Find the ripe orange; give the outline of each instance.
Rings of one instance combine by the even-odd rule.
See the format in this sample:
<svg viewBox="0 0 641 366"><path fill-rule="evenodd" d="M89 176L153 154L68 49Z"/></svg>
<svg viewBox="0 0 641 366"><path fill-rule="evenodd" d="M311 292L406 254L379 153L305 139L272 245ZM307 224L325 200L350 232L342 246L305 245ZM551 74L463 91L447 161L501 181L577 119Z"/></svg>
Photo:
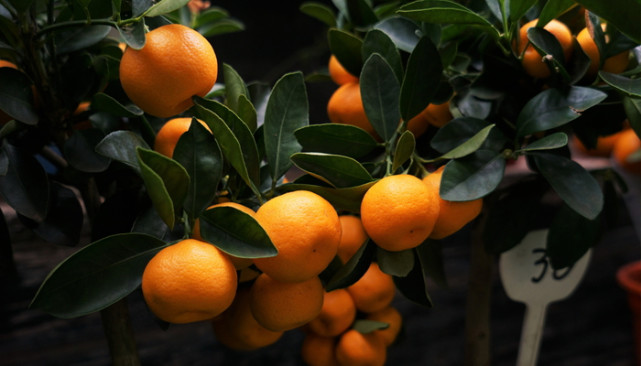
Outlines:
<svg viewBox="0 0 641 366"><path fill-rule="evenodd" d="M335 337L325 337L312 333L306 333L301 345L301 356L306 365L311 366L337 366L338 362L336 359L335 348L336 350L336 341Z"/></svg>
<svg viewBox="0 0 641 366"><path fill-rule="evenodd" d="M290 282L305 281L318 275L326 268L336 255L341 236L341 225L336 211L330 203L320 196L308 191L301 190L286 193L270 200L264 204L257 210L255 218L264 229L279 252L273 257L254 259L255 265L262 271L279 281Z"/></svg>
<svg viewBox="0 0 641 366"><path fill-rule="evenodd" d="M307 323L316 317L320 313L323 303L324 290L321 281L317 276L302 282L281 282L274 279L265 273L261 273L252 284L250 303L251 310L256 320L264 327L273 331L284 331L294 329Z"/></svg>
<svg viewBox="0 0 641 366"><path fill-rule="evenodd" d="M519 54L523 54L522 64L526 72L531 76L538 78L546 78L551 75L551 71L543 59L542 55L530 44L527 35L528 28L535 27L539 19L535 19L523 25L520 29L519 38L520 43L518 48ZM565 61L569 60L572 52L573 38L570 29L564 24L557 20L550 20L543 28L555 36L559 42L563 50Z"/></svg>
<svg viewBox="0 0 641 366"><path fill-rule="evenodd" d="M368 238L360 218L352 215L340 215L339 218L341 224L342 232L337 254L343 263L346 263L358 250L365 242Z"/></svg>
<svg viewBox="0 0 641 366"><path fill-rule="evenodd" d="M154 145L154 150L168 157L173 157L173 153L176 145L182 134L188 130L191 124L192 118L188 117L181 117L168 120L161 128L156 135ZM200 120L198 120L203 126L210 130L206 123Z"/></svg>
<svg viewBox="0 0 641 366"><path fill-rule="evenodd" d="M253 217L255 216L255 212L251 209L247 207L237 203L233 202L220 202L222 203L215 204L208 207L208 209L216 207L232 207L241 211ZM245 258L237 257L227 254L237 270L243 269L249 267L254 261L250 258ZM200 234L200 223L199 219L196 219L193 227L192 234L192 238L199 240L203 240Z"/></svg>
<svg viewBox="0 0 641 366"><path fill-rule="evenodd" d="M458 202L445 200L438 196L439 206L439 214L432 232L429 237L435 239L442 239L458 231L480 214L484 202L481 198L469 201L464 201ZM424 178L423 181L430 189L438 194L440 187L444 166L441 167Z"/></svg>
<svg viewBox="0 0 641 366"><path fill-rule="evenodd" d="M4 60L0 60L0 68L3 67L7 67L15 69L17 69L17 66L13 63L9 61Z"/></svg>
<svg viewBox="0 0 641 366"><path fill-rule="evenodd" d="M250 288L246 286L239 287L235 298L231 306L220 315L214 319L212 323L214 332L218 340L224 345L232 349L245 351L258 349L272 344L279 340L283 334L283 331L276 332L266 329L257 322L250 309Z"/></svg>
<svg viewBox="0 0 641 366"><path fill-rule="evenodd" d="M401 174L388 176L375 183L365 194L362 200L360 210L362 223L369 237L380 247L389 251L399 251L416 247L422 243L431 234L439 214L439 206L438 195L427 187L420 179L412 175Z"/></svg>
<svg viewBox="0 0 641 366"><path fill-rule="evenodd" d="M334 123L353 125L361 128L369 133L376 138L380 139L370 122L365 113L361 97L360 85L356 82L352 82L341 85L332 95L329 100L327 107L327 111L330 121Z"/></svg>
<svg viewBox="0 0 641 366"><path fill-rule="evenodd" d="M341 85L348 83L358 83L358 77L350 73L343 67L335 56L331 54L328 65L329 73L331 78L336 84Z"/></svg>
<svg viewBox="0 0 641 366"><path fill-rule="evenodd" d="M174 116L183 112L193 105L192 96L204 96L211 90L217 80L218 65L216 55L209 41L196 31L186 26L178 24L170 24L156 28L146 34L146 43L140 51L127 46L120 63L120 78L123 89L131 100L147 113L157 117L165 118Z"/></svg>
<svg viewBox="0 0 641 366"><path fill-rule="evenodd" d="M379 311L390 305L395 296L396 288L391 276L381 271L377 263L373 261L364 275L358 281L346 288L351 296L356 306L357 310L367 313L371 313Z"/></svg>
<svg viewBox="0 0 641 366"><path fill-rule="evenodd" d="M439 104L430 104L419 114L408 121L407 125L407 129L413 133L417 137L421 136L427 129L429 125L440 128L454 118L450 111L449 106L449 102Z"/></svg>
<svg viewBox="0 0 641 366"><path fill-rule="evenodd" d="M394 306L389 306L381 310L367 315L365 319L383 322L389 324L388 328L377 330L373 332L383 339L386 346L391 345L396 339L401 331L402 323L402 317L399 311Z"/></svg>
<svg viewBox="0 0 641 366"><path fill-rule="evenodd" d="M604 157L608 157L611 155L615 142L619 138L622 131L606 136L598 136L596 145L594 148L588 149L576 135L573 135L572 139L576 148L584 154L591 156Z"/></svg>
<svg viewBox="0 0 641 366"><path fill-rule="evenodd" d="M311 331L321 336L331 337L339 335L348 329L352 324L356 317L356 307L354 301L348 291L344 289L337 289L329 292L325 292L322 308L320 314L308 323L308 326Z"/></svg>
<svg viewBox="0 0 641 366"><path fill-rule="evenodd" d="M235 268L227 256L211 244L192 239L186 239L162 249L150 260L145 269L142 278L142 291L146 302L151 310L158 318L171 323L186 323L212 319L229 307L233 300L237 289L237 276Z"/></svg>
<svg viewBox="0 0 641 366"><path fill-rule="evenodd" d="M630 155L641 150L641 141L633 129L630 128L621 132L620 136L615 143L612 151L613 159L622 167L626 170L637 175L641 175L641 161L629 161L628 159Z"/></svg>
<svg viewBox="0 0 641 366"><path fill-rule="evenodd" d="M364 334L352 329L342 334L336 346L336 357L340 365L361 366L384 366L387 356L387 349L382 339L377 335L373 333Z"/></svg>
<svg viewBox="0 0 641 366"><path fill-rule="evenodd" d="M588 28L583 28L576 37L579 44L583 50L589 57L591 61L587 73L589 75L594 75L599 70L600 60L600 52ZM628 51L624 51L616 55L610 57L605 60L602 66L603 71L614 73L620 73L624 71L628 64ZM602 23L601 26L605 30L606 25Z"/></svg>

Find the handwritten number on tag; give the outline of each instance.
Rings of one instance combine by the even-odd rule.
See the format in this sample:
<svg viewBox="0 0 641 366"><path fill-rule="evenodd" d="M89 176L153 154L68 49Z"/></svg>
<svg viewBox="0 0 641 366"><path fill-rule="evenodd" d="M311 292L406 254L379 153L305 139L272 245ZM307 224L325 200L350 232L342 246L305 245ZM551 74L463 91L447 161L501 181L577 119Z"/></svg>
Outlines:
<svg viewBox="0 0 641 366"><path fill-rule="evenodd" d="M539 283L545 276L550 265L545 248L537 248L532 250L532 254L537 254L541 255L534 261L534 266L541 266L541 270L538 276L533 276L530 280L534 283ZM569 266L569 267L561 269L552 269L552 278L555 280L561 280L568 276L573 266Z"/></svg>

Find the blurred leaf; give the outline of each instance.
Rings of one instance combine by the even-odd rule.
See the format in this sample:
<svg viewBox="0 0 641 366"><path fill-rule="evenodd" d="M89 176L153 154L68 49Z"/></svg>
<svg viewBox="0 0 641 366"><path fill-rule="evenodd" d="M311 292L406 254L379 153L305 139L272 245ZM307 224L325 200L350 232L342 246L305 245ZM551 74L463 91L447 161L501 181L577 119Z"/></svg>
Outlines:
<svg viewBox="0 0 641 366"><path fill-rule="evenodd" d="M383 330L389 328L390 324L385 322L367 319L357 319L354 323L351 328L357 331L362 334L368 334L378 330Z"/></svg>
<svg viewBox="0 0 641 366"><path fill-rule="evenodd" d="M368 154L376 148L378 144L371 135L362 129L352 125L331 123L324 124L314 124L299 129L295 131L295 136L303 148L303 152L321 152L331 154L343 155L358 159Z"/></svg>
<svg viewBox="0 0 641 366"><path fill-rule="evenodd" d="M12 145L5 142L2 151L2 155L6 158L7 168L6 174L0 177L0 192L5 200L17 213L36 221L43 221L46 217L49 204L49 180L43 168L31 154L28 154Z"/></svg>
<svg viewBox="0 0 641 366"><path fill-rule="evenodd" d="M327 292L338 289L345 288L353 284L365 274L369 268L376 251L377 246L372 242L367 240L357 251L339 270L335 272L326 285L325 289Z"/></svg>
<svg viewBox="0 0 641 366"><path fill-rule="evenodd" d="M548 135L529 144L522 149L524 151L549 150L560 148L568 144L568 135L562 132L559 132Z"/></svg>
<svg viewBox="0 0 641 366"><path fill-rule="evenodd" d="M28 10L31 6L34 0L9 0L14 9L20 12L24 12Z"/></svg>
<svg viewBox="0 0 641 366"><path fill-rule="evenodd" d="M218 35L232 33L241 31L245 29L245 27L243 23L237 20L227 18L229 19L221 19L214 22L211 22L201 26L197 29L203 36L209 38Z"/></svg>
<svg viewBox="0 0 641 366"><path fill-rule="evenodd" d="M402 82L400 101L401 114L404 120L408 121L417 115L425 109L437 93L443 70L439 53L434 43L427 37L422 37L412 52L408 60L406 72Z"/></svg>
<svg viewBox="0 0 641 366"><path fill-rule="evenodd" d="M414 135L409 131L405 131L399 138L396 145L394 155L393 154L392 172L396 172L405 162L411 158L415 150L416 145Z"/></svg>
<svg viewBox="0 0 641 366"><path fill-rule="evenodd" d="M96 147L105 136L101 131L95 128L89 128L91 129L79 130L74 131L64 144L64 154L69 164L74 168L82 172L95 173L101 172L107 169L111 160L107 157L101 155L96 151Z"/></svg>
<svg viewBox="0 0 641 366"><path fill-rule="evenodd" d="M400 87L399 82L390 66L380 54L376 53L367 58L360 75L360 89L364 109L368 119L377 133L384 141L388 141L394 134L400 122L401 118L399 109Z"/></svg>
<svg viewBox="0 0 641 366"><path fill-rule="evenodd" d="M338 210L344 210L354 213L358 213L360 209L360 205L362 198L366 192L375 182L367 183L356 187L338 188L329 187L311 184L304 184L295 182L282 185L276 189L280 192L285 192L299 190L307 190L316 193L327 200Z"/></svg>
<svg viewBox="0 0 641 366"><path fill-rule="evenodd" d="M39 289L29 307L42 310L59 318L73 318L96 312L105 308L123 298L140 286L143 271L149 260L161 249L167 244L149 235L134 233L125 233L111 236L88 245L61 262L47 277Z"/></svg>
<svg viewBox="0 0 641 366"><path fill-rule="evenodd" d="M599 77L608 84L617 90L631 97L641 98L641 79L632 79L624 76L603 71L599 71Z"/></svg>
<svg viewBox="0 0 641 366"><path fill-rule="evenodd" d="M550 184L555 191L564 201L571 208L581 215L588 219L592 219L596 218L603 208L603 195L599 185L595 178L579 164L565 157L549 153L537 152L529 154L534 160L540 172Z"/></svg>
<svg viewBox="0 0 641 366"><path fill-rule="evenodd" d="M118 101L114 98L104 93L100 92L95 94L92 98L91 105L92 109L99 111L109 112L111 114L121 117L134 117L143 115L144 112L137 106L134 104L123 105Z"/></svg>
<svg viewBox="0 0 641 366"><path fill-rule="evenodd" d="M222 206L208 209L202 213L200 217L201 227L201 234L203 238L223 251L236 257L249 258L257 258L272 257L278 254L277 248L273 244L269 237L260 224L250 215L235 208Z"/></svg>
<svg viewBox="0 0 641 366"><path fill-rule="evenodd" d="M326 25L331 28L336 26L336 15L332 9L324 4L316 2L305 2L299 6L299 10L303 13L308 15L322 22Z"/></svg>
<svg viewBox="0 0 641 366"><path fill-rule="evenodd" d="M517 1L509 1L508 5L509 17L512 21L516 22L522 18L526 13L538 0L519 0ZM556 0L557 3L561 0Z"/></svg>
<svg viewBox="0 0 641 366"><path fill-rule="evenodd" d="M623 97L623 105L631 127L637 132L637 136L641 136L641 99L637 98Z"/></svg>
<svg viewBox="0 0 641 366"><path fill-rule="evenodd" d="M88 25L81 27L77 27L55 33L56 51L59 54L63 54L81 50L96 44L102 40L108 35L112 28L111 26L105 25Z"/></svg>
<svg viewBox="0 0 641 366"><path fill-rule="evenodd" d="M432 301L429 295L427 287L427 275L426 263L422 262L422 255L414 254L414 264L407 276L401 277L393 276L394 283L401 294L409 300L423 306L432 307Z"/></svg>
<svg viewBox="0 0 641 366"><path fill-rule="evenodd" d="M184 167L190 177L188 189L184 204L185 210L191 219L199 216L201 212L209 206L216 196L217 188L222 177L223 163L222 153L214 137L207 129L194 119L193 119L188 131L182 134L177 143L174 151L173 158Z"/></svg>
<svg viewBox="0 0 641 366"><path fill-rule="evenodd" d="M403 79L403 66L401 58L397 48L390 38L383 32L379 30L373 29L367 33L363 42L362 51L362 59L367 60L371 54L377 53L381 55L388 63L392 68L399 82Z"/></svg>
<svg viewBox="0 0 641 366"><path fill-rule="evenodd" d="M224 9L216 6L212 6L199 13L198 13L194 21L194 28L198 28L212 22L227 18L230 14Z"/></svg>
<svg viewBox="0 0 641 366"><path fill-rule="evenodd" d="M387 251L379 247L377 247L376 259L381 271L392 276L400 277L404 277L408 275L415 265L414 256L414 251L411 249L395 252Z"/></svg>
<svg viewBox="0 0 641 366"><path fill-rule="evenodd" d="M360 75L363 62L361 52L363 41L350 33L339 29L331 28L328 32L328 39L330 52L336 57L339 62L347 71L353 75Z"/></svg>
<svg viewBox="0 0 641 366"><path fill-rule="evenodd" d="M414 249L415 255L420 257L420 261L424 271L427 276L433 279L435 283L442 287L448 287L447 279L444 267L444 260L442 251L443 247L441 240L431 240L429 239Z"/></svg>
<svg viewBox="0 0 641 366"><path fill-rule="evenodd" d="M567 205L562 205L559 211L554 217L547 236L547 240L546 253L554 270L570 267L577 261L592 247L599 243L601 238L602 226L601 227L599 216L592 220L586 218L578 213Z"/></svg>
<svg viewBox="0 0 641 366"><path fill-rule="evenodd" d="M374 25L374 28L382 31L392 40L399 49L409 53L414 49L420 38L420 28L416 23L409 19L397 16L393 16L382 20L378 23Z"/></svg>
<svg viewBox="0 0 641 366"><path fill-rule="evenodd" d="M291 159L296 166L302 170L328 183L337 188L344 188L357 186L371 182L373 179L367 170L356 160L349 157L338 155L319 153L296 153L291 156Z"/></svg>
<svg viewBox="0 0 641 366"><path fill-rule="evenodd" d="M556 89L548 89L543 91L527 102L519 114L516 123L518 136L525 136L537 132L544 131L561 126L579 117L583 111L598 104L608 96L599 90L587 87L571 86L567 94L564 94L560 91Z"/></svg>
<svg viewBox="0 0 641 366"><path fill-rule="evenodd" d="M278 80L274 86L270 95L265 114L264 129L264 136L266 156L272 179L279 179L291 166L290 156L295 153L300 152L302 148L295 137L294 130L309 125L309 109L304 78L301 72L293 72L285 75Z"/></svg>
<svg viewBox="0 0 641 366"><path fill-rule="evenodd" d="M145 141L136 134L130 131L121 130L119 131L115 131L104 137L96 146L96 151L104 156L121 162L133 168L136 172L140 173L140 168L136 151L138 147L149 149L149 147Z"/></svg>
<svg viewBox="0 0 641 366"><path fill-rule="evenodd" d="M494 191L502 180L505 168L505 161L501 154L493 151L485 150L481 149L476 151L472 154L463 158L450 161L445 167L442 178L440 189L440 196L444 199L450 201L467 201L480 198Z"/></svg>
<svg viewBox="0 0 641 366"><path fill-rule="evenodd" d="M154 205L164 222L168 225L171 230L174 227L176 216L181 208L187 193L190 182L190 177L186 170L177 162L154 151L139 147L136 149L141 170L141 175L148 193Z"/></svg>
<svg viewBox="0 0 641 366"><path fill-rule="evenodd" d="M496 125L492 124L487 126L463 143L442 155L440 158L445 159L456 159L464 157L469 155L473 153L483 146L484 143L491 132Z"/></svg>
<svg viewBox="0 0 641 366"><path fill-rule="evenodd" d="M346 2L347 8L350 21L357 27L365 27L377 22L378 18L374 12L370 4L365 0L351 0Z"/></svg>
<svg viewBox="0 0 641 366"><path fill-rule="evenodd" d="M144 47L146 41L145 30L145 26L146 28L144 17L141 20L133 23L129 23L125 25L116 26L122 38L127 45L127 46L138 50Z"/></svg>
<svg viewBox="0 0 641 366"><path fill-rule="evenodd" d="M0 80L3 80L0 84L0 109L10 116L17 120L26 124L33 125L38 124L38 115L33 105L34 96L31 87L32 83L24 73L9 67L2 67L0 70Z"/></svg>
<svg viewBox="0 0 641 366"><path fill-rule="evenodd" d="M144 12L144 16L150 17L154 17L169 13L186 5L190 0L161 0L153 5Z"/></svg>
<svg viewBox="0 0 641 366"><path fill-rule="evenodd" d="M620 30L625 34L636 42L641 44L641 3L637 0L613 0L609 1L595 0L577 0L576 2L584 6L587 10L596 14Z"/></svg>
<svg viewBox="0 0 641 366"><path fill-rule="evenodd" d="M546 2L539 16L538 24L547 24L551 20L559 18L559 16L563 14L575 6L576 6L576 2L573 0L559 0L555 1L550 1Z"/></svg>

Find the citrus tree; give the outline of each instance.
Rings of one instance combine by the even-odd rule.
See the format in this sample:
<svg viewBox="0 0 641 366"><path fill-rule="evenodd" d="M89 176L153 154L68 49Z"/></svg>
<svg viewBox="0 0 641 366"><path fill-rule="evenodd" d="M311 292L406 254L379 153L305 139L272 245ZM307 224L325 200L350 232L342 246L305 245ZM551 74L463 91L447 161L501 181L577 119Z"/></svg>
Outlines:
<svg viewBox="0 0 641 366"><path fill-rule="evenodd" d="M641 136L641 85L640 81L641 5L637 0L581 1L490 0L474 1L425 0L410 2L333 1L333 7L311 1L300 6L301 12L325 23L332 58L326 71L309 76L297 71L283 75L274 85L246 82L232 65L218 63L202 37L243 28L221 8L190 12L186 0L138 1L0 1L0 57L12 65L0 68L0 109L8 115L1 131L0 194L30 228L50 243L77 245L85 216L91 223L91 242L59 264L42 283L30 306L65 319L102 311L110 325L123 316L123 299L141 286L149 306L160 319L173 323L211 319L229 306L231 313L251 312L263 320L288 306L259 288L278 288L284 295L303 285L309 309L283 327L269 319L250 329L273 343L281 332L306 323L321 311L324 295L354 286L376 265L405 297L424 306L433 306L425 285L428 277L445 282L439 240L473 225L470 301L476 305L467 312L468 363L488 363L489 291L493 257L517 245L532 228L547 202L556 202L545 253L554 269L569 267L597 242L612 215L609 197L625 190L625 185L613 168L588 170L578 163L568 142L574 137L589 149L596 147L601 137L629 129ZM238 270L239 279L226 270L212 280L239 300L212 313L199 311L187 292L165 292L155 284L173 281L191 291L191 274L169 279L170 274L149 275L145 267L166 267L157 256L177 255L191 265L195 261L187 248L194 238L209 244L211 263ZM340 85L328 102L328 123L309 123L308 83L332 81ZM347 235L340 216L358 217L364 230L351 255L341 256L339 239ZM135 360L127 325L112 331L114 360ZM386 327L385 321L359 319L349 325L364 335ZM632 152L618 161L638 170L639 153ZM195 318L166 315L178 296L177 312L196 312ZM248 323L246 316L217 326L229 329ZM510 174L510 167L523 161L523 174ZM351 342L373 343L349 331ZM253 288L249 298L237 280ZM348 361L352 354L342 350L340 358ZM210 300L220 306L222 294Z"/></svg>

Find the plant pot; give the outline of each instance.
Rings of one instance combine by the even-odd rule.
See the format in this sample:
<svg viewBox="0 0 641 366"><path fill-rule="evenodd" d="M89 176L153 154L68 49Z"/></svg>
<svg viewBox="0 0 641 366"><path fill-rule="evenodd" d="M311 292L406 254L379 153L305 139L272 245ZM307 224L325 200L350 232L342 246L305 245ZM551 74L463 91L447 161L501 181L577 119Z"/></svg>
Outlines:
<svg viewBox="0 0 641 366"><path fill-rule="evenodd" d="M641 283L641 261L637 261L628 264L620 268L617 272L617 280L621 287L627 291L629 305L632 312L633 329L634 333L635 351L637 365L641 365Z"/></svg>

